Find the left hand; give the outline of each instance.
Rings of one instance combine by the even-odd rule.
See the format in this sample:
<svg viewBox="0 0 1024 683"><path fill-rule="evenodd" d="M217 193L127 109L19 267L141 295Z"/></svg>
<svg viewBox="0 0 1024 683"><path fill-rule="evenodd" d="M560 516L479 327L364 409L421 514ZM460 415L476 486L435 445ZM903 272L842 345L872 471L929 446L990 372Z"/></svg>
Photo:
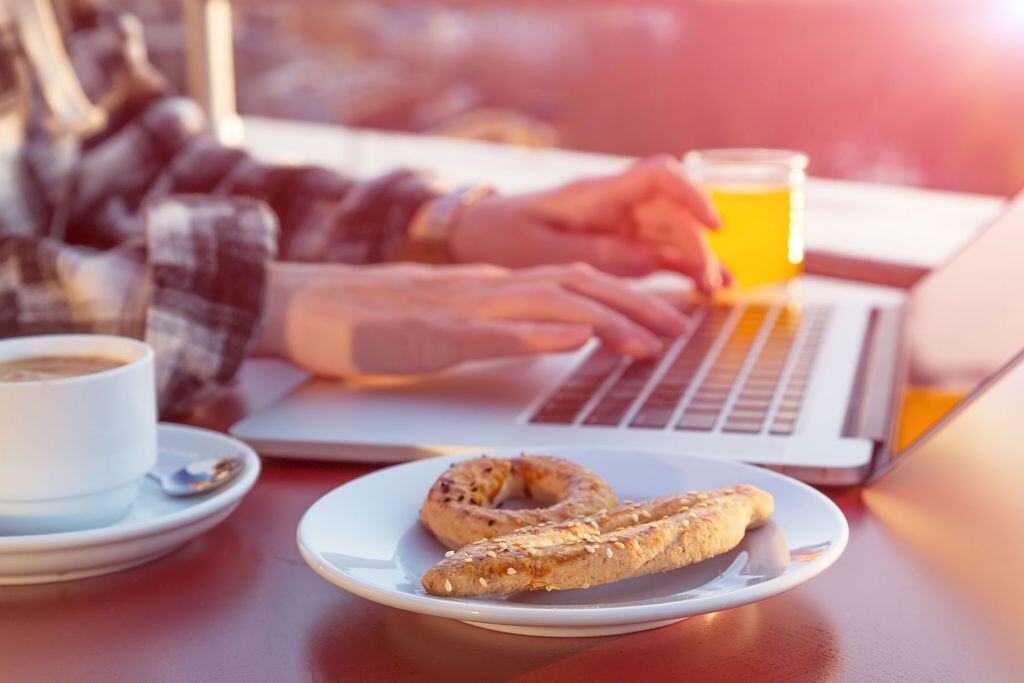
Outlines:
<svg viewBox="0 0 1024 683"><path fill-rule="evenodd" d="M666 155L643 160L619 175L582 180L551 190L525 195L487 197L467 207L452 234L450 248L456 262L485 262L515 268L552 263L585 262L607 272L625 276L641 276L660 269L673 270L690 277L705 295L732 281L710 248L705 230L719 227L720 219L710 201L688 177L679 161Z"/></svg>

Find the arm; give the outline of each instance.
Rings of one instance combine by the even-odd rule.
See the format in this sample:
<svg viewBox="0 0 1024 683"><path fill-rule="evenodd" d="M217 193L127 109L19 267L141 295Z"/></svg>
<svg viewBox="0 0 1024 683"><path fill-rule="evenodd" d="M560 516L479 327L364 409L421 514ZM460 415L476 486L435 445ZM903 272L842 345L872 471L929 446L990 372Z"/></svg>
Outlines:
<svg viewBox="0 0 1024 683"><path fill-rule="evenodd" d="M190 142L176 155L149 192L150 196L167 196L178 193L209 193L219 196L242 196L260 199L268 204L281 222L280 251L282 259L292 261L326 261L353 264L377 263L392 260L402 245L413 218L424 204L440 194L427 177L409 170L393 172L372 180L353 180L331 170L314 166L285 166L262 163L241 150L225 148L211 138L199 137Z"/></svg>
<svg viewBox="0 0 1024 683"><path fill-rule="evenodd" d="M265 201L277 216L280 226L280 254L284 259L368 263L390 260L403 240L411 220L424 203L439 193L423 175L403 170L369 181L355 181L329 169L307 166L286 166L262 163L241 150L224 147L211 136L202 110L191 100L170 96L166 83L149 64L139 22L129 14L108 8L102 3L82 2L75 6L72 31L67 40L71 59L89 97L105 110L112 125L95 138L84 141L67 234L71 241L102 247L114 245L140 232L140 206L146 201L182 194L210 194L222 197L249 197Z"/></svg>

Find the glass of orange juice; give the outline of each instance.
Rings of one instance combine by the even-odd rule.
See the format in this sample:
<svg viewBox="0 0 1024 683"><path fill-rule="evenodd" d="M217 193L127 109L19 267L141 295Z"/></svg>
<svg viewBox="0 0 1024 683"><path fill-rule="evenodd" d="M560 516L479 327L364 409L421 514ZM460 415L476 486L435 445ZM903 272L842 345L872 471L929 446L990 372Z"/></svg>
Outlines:
<svg viewBox="0 0 1024 683"><path fill-rule="evenodd" d="M684 156L684 166L708 193L722 217L721 230L709 232L709 240L714 251L734 276L740 287L748 287L790 279L802 273L804 253L803 221L805 172L808 161L806 154L783 150L738 148L691 151Z"/></svg>

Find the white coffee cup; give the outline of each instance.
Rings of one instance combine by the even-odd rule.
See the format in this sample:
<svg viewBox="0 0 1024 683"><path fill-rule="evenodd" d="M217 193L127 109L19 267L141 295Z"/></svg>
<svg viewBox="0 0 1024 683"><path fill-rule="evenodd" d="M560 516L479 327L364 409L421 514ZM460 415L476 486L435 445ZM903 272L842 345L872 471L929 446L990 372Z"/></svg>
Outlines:
<svg viewBox="0 0 1024 683"><path fill-rule="evenodd" d="M47 533L93 528L113 523L127 514L137 494L140 481L157 460L157 420L153 350L143 342L123 337L100 335L49 335L0 339L0 362L47 356L107 358L126 363L121 366L88 374L46 380L0 383L0 535Z"/></svg>

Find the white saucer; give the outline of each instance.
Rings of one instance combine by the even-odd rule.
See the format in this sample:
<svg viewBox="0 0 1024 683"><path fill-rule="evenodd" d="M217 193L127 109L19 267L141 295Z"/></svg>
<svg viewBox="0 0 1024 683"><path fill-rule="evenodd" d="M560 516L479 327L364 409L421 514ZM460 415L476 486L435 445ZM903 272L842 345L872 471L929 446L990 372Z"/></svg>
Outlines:
<svg viewBox="0 0 1024 683"><path fill-rule="evenodd" d="M525 592L502 598L444 598L428 595L419 583L424 572L443 556L444 549L420 524L417 511L429 487L452 461L474 456L438 457L391 467L354 480L326 494L307 511L298 526L298 548L309 565L325 579L354 594L396 608L459 620L488 629L541 636L591 636L633 632L666 625L687 617L735 607L771 597L807 581L831 565L845 549L849 530L844 516L831 501L813 488L780 474L747 465L690 456L633 451L559 448L530 450L549 453L587 465L607 480L621 499L642 499L684 491L744 483L758 486L775 496L776 510L767 526L749 533L740 546L726 554L691 567L583 590ZM519 453L495 451L490 454L509 458Z"/></svg>
<svg viewBox="0 0 1024 683"><path fill-rule="evenodd" d="M146 476L141 483L139 495L128 515L116 523L103 528L61 533L0 537L0 585L56 582L104 574L139 565L167 554L214 526L228 516L254 484L260 472L260 460L251 448L236 439L212 431L178 425L160 424L158 430L160 457L158 469L175 469L190 460L238 453L245 457L244 471L234 481L210 493L190 498L172 498L163 494L156 482Z"/></svg>

